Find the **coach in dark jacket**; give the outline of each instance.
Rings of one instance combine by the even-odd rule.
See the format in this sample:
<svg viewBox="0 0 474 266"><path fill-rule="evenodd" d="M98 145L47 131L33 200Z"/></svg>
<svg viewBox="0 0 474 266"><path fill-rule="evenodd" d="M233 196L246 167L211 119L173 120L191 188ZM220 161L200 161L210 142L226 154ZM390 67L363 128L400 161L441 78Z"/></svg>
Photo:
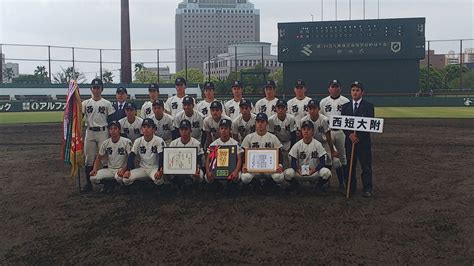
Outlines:
<svg viewBox="0 0 474 266"><path fill-rule="evenodd" d="M357 161L359 161L361 166L362 171L363 197L371 197L373 188L372 181L372 166L371 143L370 133L366 132L357 132L345 130L344 132L346 136L345 142L346 152L348 163L353 160L350 189L351 193L355 193L357 180L356 175ZM356 81L351 84L351 92L352 100L348 103L344 104L342 107L341 115L345 116L374 117L374 105L362 99L364 92L364 85L360 82ZM354 158L351 158L352 144L355 143ZM348 173L344 176L349 177ZM347 167L347 173L349 170Z"/></svg>
<svg viewBox="0 0 474 266"><path fill-rule="evenodd" d="M126 101L128 97L127 89L124 87L118 87L116 91L116 101L112 104L115 110L115 113L114 113L108 117L109 122L110 121L118 121L123 118L126 117L125 110L125 105L127 101Z"/></svg>

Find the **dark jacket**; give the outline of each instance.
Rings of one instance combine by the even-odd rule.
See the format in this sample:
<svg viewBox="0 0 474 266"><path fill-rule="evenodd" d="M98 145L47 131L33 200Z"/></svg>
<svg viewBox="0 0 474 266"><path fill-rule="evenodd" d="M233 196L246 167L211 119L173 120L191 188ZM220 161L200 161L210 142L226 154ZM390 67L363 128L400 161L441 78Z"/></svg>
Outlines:
<svg viewBox="0 0 474 266"><path fill-rule="evenodd" d="M362 99L360 103L358 108L354 114L353 109L353 102L352 100L342 106L341 115L346 116L370 117L374 117L374 108L373 104ZM362 132L358 131L356 133L360 141L357 146L361 148L366 147L371 147L370 133L366 132ZM343 131L346 136L346 144L349 140L350 143L349 135L355 131L345 130Z"/></svg>
<svg viewBox="0 0 474 266"><path fill-rule="evenodd" d="M122 110L119 110L118 103L114 101L112 105L115 110L115 112L111 115L108 118L109 121L118 121L123 118L126 117L125 110L123 107L124 107L127 102L126 100L123 104Z"/></svg>

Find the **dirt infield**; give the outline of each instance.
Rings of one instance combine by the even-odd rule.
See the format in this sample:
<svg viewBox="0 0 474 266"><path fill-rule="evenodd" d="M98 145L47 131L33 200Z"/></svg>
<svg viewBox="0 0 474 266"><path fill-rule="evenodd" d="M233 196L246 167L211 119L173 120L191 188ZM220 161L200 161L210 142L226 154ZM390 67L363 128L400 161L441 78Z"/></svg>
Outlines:
<svg viewBox="0 0 474 266"><path fill-rule="evenodd" d="M69 169L61 164L60 155L61 126L57 124L0 126L0 157L2 168L0 175L0 264L17 264L88 263L101 264L212 263L345 264L474 264L474 120L426 120L416 119L404 120L386 119L385 134L373 135L374 179L374 196L369 199L361 198L360 193L349 200L332 191L325 197L315 195L305 187L297 195L288 195L278 190L268 195L243 194L232 197L203 193L176 196L162 195L158 191L138 188L127 194L117 192L111 195L105 195L98 192L78 195L76 182L67 178Z"/></svg>

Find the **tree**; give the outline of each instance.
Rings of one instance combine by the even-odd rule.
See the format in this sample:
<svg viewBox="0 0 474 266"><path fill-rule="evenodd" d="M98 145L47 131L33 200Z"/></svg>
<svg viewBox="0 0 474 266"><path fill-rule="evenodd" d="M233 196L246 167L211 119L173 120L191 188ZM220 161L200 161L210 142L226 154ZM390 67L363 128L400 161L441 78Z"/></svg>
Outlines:
<svg viewBox="0 0 474 266"><path fill-rule="evenodd" d="M278 68L274 73L269 76L269 80L270 79L274 80L279 88L283 89L283 70L282 68Z"/></svg>
<svg viewBox="0 0 474 266"><path fill-rule="evenodd" d="M36 76L43 77L47 78L48 76L48 72L46 71L46 67L44 66L37 66L35 70L34 71L34 75Z"/></svg>
<svg viewBox="0 0 474 266"><path fill-rule="evenodd" d="M437 69L432 67L424 67L420 68L420 76L419 83L420 91L425 93L430 91L431 90L439 90L443 88L443 76L440 70ZM428 79L429 76L429 81Z"/></svg>
<svg viewBox="0 0 474 266"><path fill-rule="evenodd" d="M474 69L463 74L463 81L461 90L462 89L474 89ZM460 78L458 75L458 77L451 81L448 85L449 88L458 89L460 88Z"/></svg>
<svg viewBox="0 0 474 266"><path fill-rule="evenodd" d="M187 72L187 82L190 83L197 83L199 84L206 81L204 75L202 71L198 69L190 68ZM186 70L182 70L173 75L172 79L174 80L175 79L178 77L186 77Z"/></svg>
<svg viewBox="0 0 474 266"><path fill-rule="evenodd" d="M143 68L140 70L135 72L135 76L134 83L156 83L158 79L157 76L157 74L148 69L144 68Z"/></svg>
<svg viewBox="0 0 474 266"><path fill-rule="evenodd" d="M69 67L65 69L61 67L61 71L60 71L55 74L53 74L53 78L55 83L60 83L64 84L65 83L69 83L71 79L75 79L78 83L83 83L86 79L84 73L77 71L77 69L73 69L73 67Z"/></svg>
<svg viewBox="0 0 474 266"><path fill-rule="evenodd" d="M113 80L114 76L112 72L107 70L106 69L102 75L102 79L104 83L113 83Z"/></svg>
<svg viewBox="0 0 474 266"><path fill-rule="evenodd" d="M17 84L45 84L49 83L49 78L38 75L20 75L19 77L13 78L12 83Z"/></svg>
<svg viewBox="0 0 474 266"><path fill-rule="evenodd" d="M3 72L3 77L4 77L6 81L11 82L14 76L14 73L12 68L5 68Z"/></svg>
<svg viewBox="0 0 474 266"><path fill-rule="evenodd" d="M134 72L137 72L143 70L145 68L143 63L136 63L135 65Z"/></svg>
<svg viewBox="0 0 474 266"><path fill-rule="evenodd" d="M457 89L459 86L459 82L454 86L450 86L451 83L452 85L452 81L456 79L459 79L461 73L461 69L463 74L468 72L470 70L464 66L463 65L462 70L460 65L447 65L442 69L442 73L444 77L444 88L447 89Z"/></svg>

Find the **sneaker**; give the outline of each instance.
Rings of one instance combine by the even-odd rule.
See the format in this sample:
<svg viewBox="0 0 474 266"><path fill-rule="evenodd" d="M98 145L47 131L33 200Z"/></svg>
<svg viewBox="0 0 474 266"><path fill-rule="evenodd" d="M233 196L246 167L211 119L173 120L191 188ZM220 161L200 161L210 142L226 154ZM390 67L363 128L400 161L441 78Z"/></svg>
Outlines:
<svg viewBox="0 0 474 266"><path fill-rule="evenodd" d="M365 198L370 198L372 195L372 193L370 192L365 192L361 195Z"/></svg>

